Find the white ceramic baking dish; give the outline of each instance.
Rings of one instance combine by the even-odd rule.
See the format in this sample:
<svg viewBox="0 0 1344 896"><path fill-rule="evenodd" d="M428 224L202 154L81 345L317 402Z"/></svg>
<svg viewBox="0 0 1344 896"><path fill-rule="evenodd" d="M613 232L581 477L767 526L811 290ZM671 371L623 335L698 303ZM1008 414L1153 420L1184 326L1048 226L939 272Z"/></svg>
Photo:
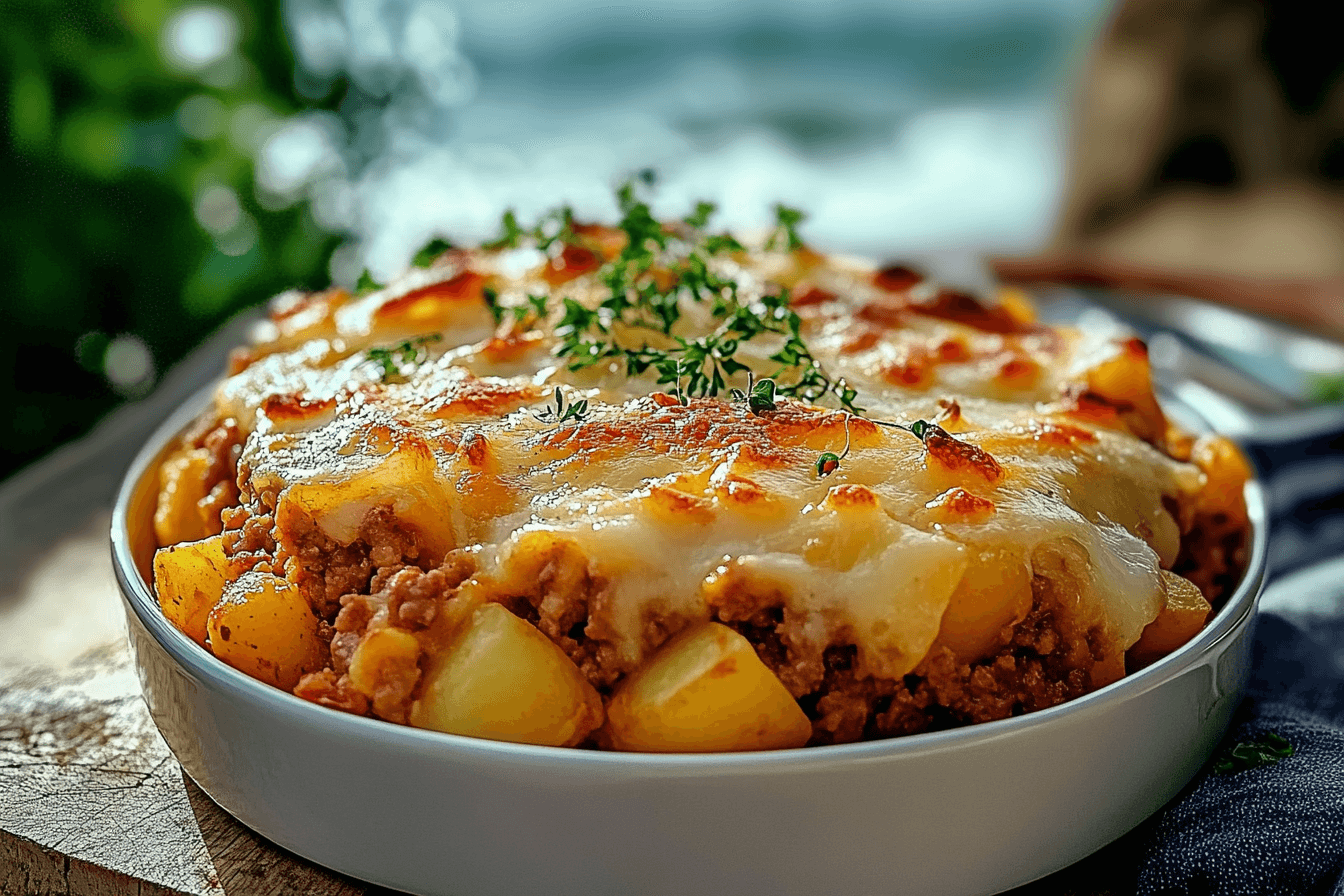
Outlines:
<svg viewBox="0 0 1344 896"><path fill-rule="evenodd" d="M326 709L275 689L226 666L175 629L161 614L146 578L154 548L151 524L158 460L208 398L202 394L158 430L135 461L119 493L112 530L113 555L146 702L169 746L201 789L246 825L301 856L363 880L418 893L468 896L686 894L985 894L1009 889L1071 864L1125 833L1175 795L1203 764L1223 733L1247 682L1255 609L1266 567L1266 506L1259 486L1246 489L1254 535L1249 568L1239 587L1197 638L1155 664L1073 702L1022 717L890 740L762 753L694 755L631 754L515 745L412 729Z"/></svg>

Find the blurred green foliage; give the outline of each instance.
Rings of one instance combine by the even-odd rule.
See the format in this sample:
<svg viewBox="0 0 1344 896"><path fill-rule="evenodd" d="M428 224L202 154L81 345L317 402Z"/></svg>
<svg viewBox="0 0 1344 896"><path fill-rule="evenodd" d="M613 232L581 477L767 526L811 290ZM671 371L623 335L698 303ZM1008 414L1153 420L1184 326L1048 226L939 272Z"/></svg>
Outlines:
<svg viewBox="0 0 1344 896"><path fill-rule="evenodd" d="M5 0L0 5L0 94L5 139L0 174L0 272L4 274L0 338L0 478L86 430L110 408L151 388L154 379L229 315L292 285L321 285L336 239L317 227L306 207L263 208L254 189L254 156L260 143L285 117L305 108L334 106L341 88L315 101L295 93L292 57L283 31L279 4L262 0L185 5L158 0ZM212 13L227 52L203 66L165 50L172 23L193 10Z"/></svg>

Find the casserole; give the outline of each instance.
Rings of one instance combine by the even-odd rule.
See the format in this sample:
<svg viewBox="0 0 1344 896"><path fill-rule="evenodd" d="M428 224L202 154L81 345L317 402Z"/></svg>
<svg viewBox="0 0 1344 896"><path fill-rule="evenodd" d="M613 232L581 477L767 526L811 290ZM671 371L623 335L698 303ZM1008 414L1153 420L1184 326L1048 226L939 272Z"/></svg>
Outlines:
<svg viewBox="0 0 1344 896"><path fill-rule="evenodd" d="M1019 715L1075 698L1163 655L1195 634L1238 577L1244 560L1246 463L1227 441L1174 428L1156 401L1144 344L1099 333L1039 325L1018 296L991 304L900 267L880 268L807 250L781 217L782 236L754 249L704 229L707 216L659 225L645 205L624 194L621 228L580 225L562 214L563 236L522 235L515 221L492 247L439 251L392 284L279 297L255 342L237 352L212 404L161 465L153 579L164 614L215 656L250 675L333 709L442 731L545 745L670 752L784 748L895 736Z"/></svg>
<svg viewBox="0 0 1344 896"><path fill-rule="evenodd" d="M369 539L363 557L340 552L361 539L360 522L343 508L358 506L365 519L379 507L390 508L410 525L417 538L408 548L398 547L378 564L431 555L430 567L444 558L453 540L433 540L445 528L429 509L454 506L435 474L416 473L415 457L435 457L434 449L406 450L405 445L424 445L423 430L403 443L392 433L412 412L389 383L407 382L414 389L413 368L432 359L425 342L408 340L386 348L346 349L354 331L341 329L341 319L373 320L392 307L394 333L427 308L431 316L447 311L459 318L474 307L457 293L484 294L498 324L502 323L496 300L484 290L479 257L456 254L449 268L398 290L377 290L352 302L348 297L291 302L274 317L270 342L264 342L234 367L238 375L219 391L245 430L262 435L248 442L239 465L238 486L265 499L248 511L239 510L235 535L211 536L226 541L232 556L250 556L253 570L204 615L184 612L175 601L191 598L191 588L177 588L170 572L174 548L160 551L153 564L160 577L159 601L179 627L153 611L154 597L144 600L154 544L173 545L182 538L164 536L192 523L171 498L178 485L193 479L180 473L193 465L208 470L211 457L200 435L175 446L186 420L174 420L142 454L124 487L114 529L119 574L132 616L132 641L143 664L148 702L182 763L218 802L267 835L300 854L379 883L427 892L517 892L532 887L553 892L686 891L690 887L711 892L784 891L788 892L891 890L896 885L913 892L983 892L1039 877L1118 836L1180 788L1217 741L1244 681L1253 604L1263 570L1263 508L1256 490L1248 486L1246 511L1253 531L1250 569L1231 587L1236 571L1226 558L1212 565L1196 562L1192 574L1203 576L1222 609L1182 647L1143 654L1141 663L1131 649L1140 647L1165 594L1171 608L1169 580L1193 585L1165 572L1158 578L1158 554L1165 569L1178 562L1185 532L1201 535L1200 518L1172 497L1175 510L1157 496L1197 496L1201 481L1193 468L1162 458L1169 440L1165 419L1152 400L1140 346L1122 346L1116 359L1056 333L1034 331L1012 309L987 311L973 301L939 293L914 298L909 271L889 269L870 275L877 288L900 294L899 302L880 297L862 309L888 328L908 313L958 322L968 316L987 334L1013 334L1016 355L1003 356L1008 338L993 343L989 356L999 375L988 386L994 394L969 405L971 418L992 416L1006 389L1038 403L1024 421L1009 420L996 431L972 430L967 442L892 405L882 406L889 419L875 422L856 407L854 399L863 395L822 374L825 390L794 392L806 402L775 401L776 382L761 396L748 377L739 407L713 399L703 369L700 378L689 377L684 396L680 361L667 374L647 346L633 350L594 339L610 330L609 320L571 346L594 354L611 350L633 369L645 361L663 374L676 392L623 404L601 403L605 387L589 382L590 391L567 395L555 388L555 408L508 418L508 427L451 436L447 457L462 455L466 471L454 481L469 510L464 520L454 519L447 529L479 533L483 508L499 501L472 471L490 467L492 452L508 450L508 428L525 433L518 441L543 455L569 442L591 446L579 452L580 466L595 466L601 477L604 449L626 435L622 415L636 417L641 426L633 432L637 445L647 434L647 421L669 417L673 430L694 428L696 415L708 417L711 435L720 416L732 432L770 431L777 424L794 434L789 448L820 451L815 462L816 498L800 510L804 518L815 507L842 521L808 531L796 551L822 557L812 576L870 568L876 574L840 589L849 595L842 604L805 604L803 630L810 621L830 622L821 644L839 643L857 650L855 679L879 676L910 688L933 676L901 639L913 626L924 640L914 647L921 652L940 645L945 657L966 643L946 640L947 622L953 603L952 589L971 562L962 546L937 534L966 521L955 516L933 520L933 534L908 536L881 513L853 518L852 507L880 507L878 492L897 470L911 479L926 476L911 465L920 458L941 489L957 479L936 479L940 465L959 472L948 457L984 480L982 493L1019 473L1009 463L1007 471L976 442L1003 446L1005 433L1018 441L1001 455L1036 471L1026 489L988 492L1004 497L1009 521L1000 529L1000 541L972 556L1003 556L1003 548L1036 520L1020 503L1037 508L1061 501L1061 487L1088 517L1060 503L1064 516L1045 514L1086 557L1090 555L1077 539L1103 538L1093 546L1084 575L1034 573L1026 593L1040 603L1052 582L1075 583L1070 591L1090 621L1074 627L1081 661L1064 667L1048 698L1036 702L1015 695L993 720L963 731L932 731L888 743L840 744L870 734L902 734L900 724L874 726L874 717L898 716L896 703L862 703L857 727L825 702L838 694L829 677L801 730L789 720L761 729L787 733L753 742L734 735L720 740L693 738L687 750L815 746L757 756L626 756L530 746L509 746L396 729L396 734L359 717L345 717L283 699L284 695L254 681L241 682L189 641L187 655L182 652L184 636L199 641L232 665L316 702L451 731L569 746L593 738L591 745L616 749L678 749L683 742L639 722L639 695L633 685L666 651L682 652L709 630L693 618L678 620L685 632L660 631L652 661L631 650L609 680L601 652L593 665L579 634L566 635L568 625L546 635L568 649L558 662L578 672L574 663L584 663L584 676L600 686L618 683L604 710L589 682L578 681L592 693L588 704L575 698L577 710L549 727L517 730L454 727L434 707L445 702L434 691L444 680L440 655L429 651L426 684L396 690L391 701L379 687L361 688L360 702L344 700L336 674L358 680L361 654L373 643L411 644L411 670L427 641L449 659L466 651L458 641L450 650L433 639L432 615L423 625L342 625L341 616L364 600L357 592L341 596L336 636L326 635L337 660L340 633L350 631L354 656L341 658L322 680L301 655L292 665L268 657L292 655L295 642L304 651L303 631L276 651L261 651L254 642L268 637L264 627L238 627L252 624L233 610L277 605L276 594L308 583L307 600L320 615L336 613L333 601L347 586L328 588L332 556L370 566L381 542ZM292 356L314 351L331 352L310 340L315 332L285 322L291 317L335 324L328 346L341 345L336 360L342 378L373 365L381 385L355 388L354 400L343 405L310 384L320 380L320 371L298 377L308 391L289 391L275 374L293 364ZM1086 390L1071 394L1071 411L1101 412L1112 427L1128 433L1127 441L1099 426L1091 430L1036 417L1043 400L1031 390L1044 378L1048 399L1059 371L1045 368L1035 358L1055 351L1060 358L1089 361L1083 369ZM652 501L679 524L712 522L718 506L694 495L695 489L720 489L712 477L688 490L683 472L659 480L639 493L640 508ZM318 429L344 421L329 412L340 405L353 420L383 396L390 396L393 415L342 438L308 443L309 417L318 419ZM771 483L809 481L798 475L796 450L784 453L776 435L746 446ZM789 302L762 295L738 304L735 297L713 302L735 316L733 327L756 327L752 314L783 321ZM863 594L879 590L884 576L920 600L893 616L862 617ZM532 329L510 326L482 345L491 364L516 359L515 345L496 346L500 340L533 343L545 338L535 318L547 316L543 306L527 322ZM919 492L894 497L940 514L943 497L970 508L955 512L982 518L997 511L995 502L951 487L926 504ZM708 625L731 634L726 626L749 618L722 613L741 597L741 590L712 591L713 584L741 565L725 564L704 580L719 622ZM228 505L229 478L203 472L196 480L201 493L191 507ZM495 586L495 598L473 612L461 630L472 631L485 608L496 611L493 618L514 621L530 609L516 602L507 612L501 608L510 593ZM1051 446L1100 465L1063 483L1051 477L1062 463L1051 454ZM580 302L566 300L564 320L552 322L556 335L569 339L592 317ZM837 298L822 281L805 290L795 275L796 304L829 307ZM339 500L332 500L333 480L323 477L324 459L354 455L354 476L341 474ZM666 465L667 459L688 463L685 450L661 435L644 455ZM534 504L524 538L555 536L544 512L556 504ZM1019 641L976 644L972 664L983 655L1007 648L997 666L1023 656ZM902 360L881 369L918 392L925 374ZM870 545L848 543L876 540L885 557L884 538L902 548L890 564L872 565ZM1126 520L1128 529L1110 519L1126 512L1127 497L1149 495L1148 509ZM961 407L953 400L936 419L960 433ZM593 533L615 524L599 515L592 519L598 503L569 503L584 509ZM433 395L453 392L463 380L449 364ZM880 332L853 340L856 355L884 345ZM730 468L726 476L765 499L776 497ZM828 392L841 401L842 411L807 410ZM917 707L905 717L915 732L935 718ZM847 480L851 469L858 479L830 488L817 482L841 469ZM962 342L945 359L955 365L976 357ZM1026 606L990 633L1009 632L1026 618ZM618 649L623 635L620 625L607 619L603 632ZM777 662L763 673L777 688L789 671ZM753 641L743 662L759 665L755 652L765 658L769 645ZM947 581L910 575L910 569L948 570ZM793 569L794 596L816 591ZM800 249L789 229L789 265L800 267ZM1133 665L1153 664L1121 680L1126 650ZM844 435L844 451L821 452L828 438ZM392 451L372 451L371 459L361 456L369 442L392 443ZM229 425L216 418L218 444L230 444ZM1046 645L1067 634L1068 628L1043 628ZM566 253L549 255L547 271L566 267ZM447 863L432 848L435 841L454 844ZM339 804L360 807L357 824L341 815ZM815 258L805 260L813 278L830 271ZM601 560L618 554L585 535ZM1086 691L1101 688L1063 707L1040 708ZM664 344L687 346L669 323ZM797 716L793 699L810 691L792 687L783 697ZM497 558L481 555L494 564L479 580L499 579ZM391 490L384 483L389 457L397 459ZM155 499L156 472L166 471L164 492ZM508 303L504 312L530 314L524 302ZM741 440L710 444L709 449L741 449ZM1215 546L1221 543L1218 527L1202 519ZM892 427L909 435L889 440L878 427ZM770 356L774 360L808 351L805 345ZM817 362L795 368L795 376L822 369ZM248 532L249 521L264 520L265 533ZM537 628L545 628L545 601L538 608ZM552 475L565 464L563 453L548 467ZM676 566L683 550L658 559ZM500 554L507 560L521 551L515 543ZM599 265L589 249L584 274ZM706 529L680 547L704 543ZM311 532L316 550L293 532ZM534 419L559 426L539 433ZM596 421L583 421L594 398ZM848 460L851 437L862 452ZM1005 719L1004 715L1036 709L1036 714ZM1109 566L1095 564L1098 556L1117 559ZM657 271L630 289L657 281ZM706 274L702 265L701 285L722 274ZM618 456L628 478L631 459ZM848 359L826 356L827 367ZM953 704L935 705L934 710L955 711ZM785 642L791 658L799 642ZM1049 657L1054 647L1041 647L1038 655ZM798 390L801 380L779 379ZM409 570L403 561L389 575ZM977 593L993 593L993 580ZM272 446L257 453L254 441ZM407 632L426 628L419 640ZM691 575L705 574L690 562ZM286 428L297 421L298 436Z"/></svg>

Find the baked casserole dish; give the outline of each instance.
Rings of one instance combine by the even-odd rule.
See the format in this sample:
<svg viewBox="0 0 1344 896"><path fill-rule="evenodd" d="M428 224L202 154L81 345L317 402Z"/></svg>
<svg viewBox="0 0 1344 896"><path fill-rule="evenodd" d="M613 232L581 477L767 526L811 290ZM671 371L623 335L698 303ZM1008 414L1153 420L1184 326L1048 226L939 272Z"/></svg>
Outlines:
<svg viewBox="0 0 1344 896"><path fill-rule="evenodd" d="M1026 297L1007 291L989 300L942 287L911 270L819 254L796 239L797 214L781 208L778 228L750 247L711 229L708 205L680 222L660 223L627 188L619 227L582 225L561 211L526 231L509 216L501 240L477 249L430 246L395 283L279 296L254 343L238 351L211 404L160 463L153 583L164 616L207 651L248 675L330 709L455 734L542 745L650 752L713 752L788 748L894 737L1023 715L1077 698L1161 658L1192 638L1241 579L1248 547L1247 464L1226 439L1182 433L1157 404L1143 343L1036 323Z"/></svg>

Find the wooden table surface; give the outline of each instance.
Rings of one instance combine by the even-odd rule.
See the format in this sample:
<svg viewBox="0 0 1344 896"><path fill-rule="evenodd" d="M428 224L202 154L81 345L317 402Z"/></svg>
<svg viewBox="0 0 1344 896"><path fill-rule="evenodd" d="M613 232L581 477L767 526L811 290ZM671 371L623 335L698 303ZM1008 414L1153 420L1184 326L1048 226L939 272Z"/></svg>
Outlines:
<svg viewBox="0 0 1344 896"><path fill-rule="evenodd" d="M220 333L149 399L117 412L90 435L0 486L0 687L0 894L94 896L242 894L371 894L391 892L321 869L256 836L213 803L183 772L148 716L125 638L125 619L111 568L108 534L112 496L133 454L158 421L221 370L224 352L241 339L241 322ZM1014 892L1018 896L1115 896L1133 892L1141 830L1069 869Z"/></svg>

